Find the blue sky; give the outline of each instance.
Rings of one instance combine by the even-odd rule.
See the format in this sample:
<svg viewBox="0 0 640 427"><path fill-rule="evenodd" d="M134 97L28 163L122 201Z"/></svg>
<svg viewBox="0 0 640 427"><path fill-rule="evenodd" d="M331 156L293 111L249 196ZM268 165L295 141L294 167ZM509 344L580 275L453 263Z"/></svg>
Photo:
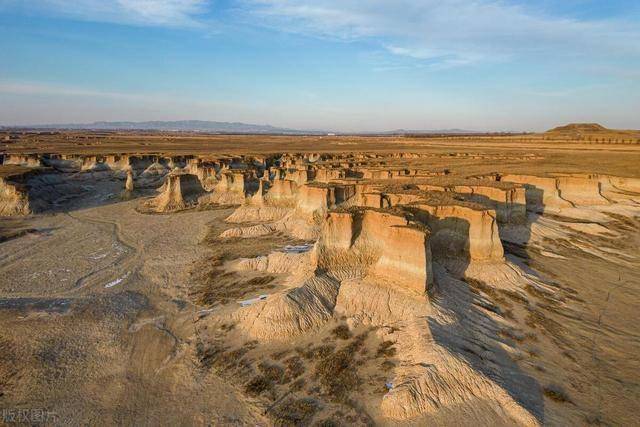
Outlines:
<svg viewBox="0 0 640 427"><path fill-rule="evenodd" d="M568 122L589 121L619 128L640 128L640 2L636 0L243 0L0 0L0 124L88 122L98 120L169 120L192 119L262 123L296 128L350 131L404 129L541 130Z"/></svg>

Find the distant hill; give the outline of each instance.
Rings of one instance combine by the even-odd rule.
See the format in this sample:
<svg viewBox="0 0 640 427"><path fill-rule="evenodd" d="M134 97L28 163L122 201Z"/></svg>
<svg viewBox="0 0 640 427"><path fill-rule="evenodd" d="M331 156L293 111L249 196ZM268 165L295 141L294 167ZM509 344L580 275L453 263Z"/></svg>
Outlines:
<svg viewBox="0 0 640 427"><path fill-rule="evenodd" d="M304 130L276 127L269 125L261 125L238 122L227 122L192 120L183 120L181 121L146 121L142 122L124 121L109 122L101 121L90 123L42 124L23 126L0 126L0 129L61 130L90 130L113 131L155 131L178 132L196 132L230 134L272 134L305 135L347 134L374 135L422 135L455 134L474 134L479 132L461 129L419 130L411 130L401 129L378 132L359 132L347 133L322 130Z"/></svg>
<svg viewBox="0 0 640 427"><path fill-rule="evenodd" d="M569 132L576 133L589 133L606 132L611 131L600 124L594 123L573 123L567 125L556 127L546 132L549 133L565 133Z"/></svg>
<svg viewBox="0 0 640 427"><path fill-rule="evenodd" d="M552 137L578 139L593 139L597 138L602 139L610 139L619 140L640 138L640 131L634 130L625 130L609 129L597 123L573 123L566 125L557 127L545 132L545 135Z"/></svg>
<svg viewBox="0 0 640 427"><path fill-rule="evenodd" d="M90 123L47 124L24 126L18 128L49 130L141 130L166 131L220 133L274 134L323 134L327 132L316 130L301 130L275 127L270 125L260 125L237 122L224 122L192 120L185 120L181 121L156 121L134 122L127 121L115 122L110 122L102 121Z"/></svg>

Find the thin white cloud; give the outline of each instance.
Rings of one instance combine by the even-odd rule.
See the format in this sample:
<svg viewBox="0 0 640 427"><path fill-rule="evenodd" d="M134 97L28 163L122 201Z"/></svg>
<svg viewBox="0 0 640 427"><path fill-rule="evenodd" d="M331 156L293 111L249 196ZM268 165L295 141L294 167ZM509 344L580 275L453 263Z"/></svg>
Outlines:
<svg viewBox="0 0 640 427"><path fill-rule="evenodd" d="M91 97L127 100L134 100L144 98L141 95L126 93L103 91L76 87L53 85L45 83L33 82L0 81L0 93L19 95L49 95L60 96L83 97Z"/></svg>
<svg viewBox="0 0 640 427"><path fill-rule="evenodd" d="M198 24L195 17L203 13L206 9L208 1L204 0L117 0L117 4L122 8L124 12L133 16L143 21L160 25L194 25Z"/></svg>
<svg viewBox="0 0 640 427"><path fill-rule="evenodd" d="M16 6L31 10L38 10L57 15L71 18L97 22L105 22L134 25L140 25L178 27L203 27L204 25L198 18L208 10L211 4L211 0L7 0L7 2Z"/></svg>
<svg viewBox="0 0 640 427"><path fill-rule="evenodd" d="M543 56L569 59L577 57L640 56L640 27L639 23L609 20L584 21L547 15L506 1L493 0L289 0L243 0L247 11L256 17L256 21L283 30L324 37L352 40L366 38L377 41L391 54L422 60L434 60L451 65L467 65L483 60L503 59L518 56Z"/></svg>

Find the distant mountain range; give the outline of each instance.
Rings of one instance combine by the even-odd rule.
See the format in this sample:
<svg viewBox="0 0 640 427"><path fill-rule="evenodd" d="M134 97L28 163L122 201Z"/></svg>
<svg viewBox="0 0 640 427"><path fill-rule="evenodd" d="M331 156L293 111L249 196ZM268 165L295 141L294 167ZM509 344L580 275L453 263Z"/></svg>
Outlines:
<svg viewBox="0 0 640 427"><path fill-rule="evenodd" d="M184 120L180 121L151 121L137 122L123 121L109 122L103 121L88 123L46 124L12 127L13 128L53 130L142 130L165 131L223 133L279 134L321 134L327 132L319 131L307 131L292 129L275 127L270 125L260 125L237 122L224 122L192 120Z"/></svg>
<svg viewBox="0 0 640 427"><path fill-rule="evenodd" d="M181 121L147 121L141 122L119 121L111 122L103 121L88 123L46 124L22 126L0 126L0 129L61 130L107 130L111 131L124 130L132 131L134 130L214 133L229 134L275 134L298 135L311 135L344 134L343 132L334 132L323 130L304 130L276 127L269 125L261 125L236 122L227 122L192 120L183 120ZM431 134L469 134L477 132L460 129L428 130L413 130L397 129L397 130L378 132L355 132L350 134L377 135Z"/></svg>

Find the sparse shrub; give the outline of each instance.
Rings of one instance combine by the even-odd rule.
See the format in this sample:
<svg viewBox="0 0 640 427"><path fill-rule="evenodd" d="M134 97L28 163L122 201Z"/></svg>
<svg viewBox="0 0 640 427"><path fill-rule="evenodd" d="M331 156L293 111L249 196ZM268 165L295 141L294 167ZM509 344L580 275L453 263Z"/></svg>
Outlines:
<svg viewBox="0 0 640 427"><path fill-rule="evenodd" d="M332 330L332 334L337 338L344 340L350 339L352 336L352 334L349 329L347 325L343 324L341 324Z"/></svg>
<svg viewBox="0 0 640 427"><path fill-rule="evenodd" d="M467 277L466 276L463 280L469 285L469 289L474 293L479 294L480 291L487 295L494 298L497 294L496 289L488 285L483 281Z"/></svg>
<svg viewBox="0 0 640 427"><path fill-rule="evenodd" d="M302 359L298 356L293 356L283 361L286 367L286 371L287 376L294 379L305 373L305 365Z"/></svg>
<svg viewBox="0 0 640 427"><path fill-rule="evenodd" d="M395 367L395 363L389 360L385 360L382 364L381 366L384 371L388 371L394 368Z"/></svg>
<svg viewBox="0 0 640 427"><path fill-rule="evenodd" d="M528 300L523 296L519 293L514 291L504 289L500 289L499 292L503 294L505 296L513 301L518 302L524 305L528 305Z"/></svg>
<svg viewBox="0 0 640 427"><path fill-rule="evenodd" d="M318 422L313 426L315 427L338 427L340 424L332 419L325 419Z"/></svg>
<svg viewBox="0 0 640 427"><path fill-rule="evenodd" d="M557 402L563 403L567 402L571 402L570 398L561 386L555 384L551 384L544 387L543 392L545 396Z"/></svg>
<svg viewBox="0 0 640 427"><path fill-rule="evenodd" d="M376 355L376 357L392 357L396 354L396 350L395 347L393 347L395 343L392 341L385 341L381 343L380 342Z"/></svg>
<svg viewBox="0 0 640 427"><path fill-rule="evenodd" d="M263 375L257 375L250 380L247 384L245 384L244 390L246 394L254 397L258 396L264 392L272 387L272 383Z"/></svg>
<svg viewBox="0 0 640 427"><path fill-rule="evenodd" d="M305 379L303 378L299 378L291 384L290 389L292 391L299 391L303 389L306 383Z"/></svg>
<svg viewBox="0 0 640 427"><path fill-rule="evenodd" d="M196 346L196 355L200 363L200 365L206 368L209 368L213 366L218 358L222 355L225 349L221 346L216 344L206 347L203 342L198 342Z"/></svg>
<svg viewBox="0 0 640 427"><path fill-rule="evenodd" d="M349 346L330 354L322 358L316 366L315 374L326 393L331 396L334 401L342 401L346 400L350 392L354 390L360 383L354 358L355 354Z"/></svg>
<svg viewBox="0 0 640 427"><path fill-rule="evenodd" d="M302 355L308 359L320 359L324 358L333 353L335 346L329 344L319 345L321 346L314 347L307 351L303 351Z"/></svg>
<svg viewBox="0 0 640 427"><path fill-rule="evenodd" d="M274 408L273 415L275 425L280 426L301 426L308 425L317 411L320 409L320 405L315 399L309 398L304 398L300 399L290 399L285 401Z"/></svg>
<svg viewBox="0 0 640 427"><path fill-rule="evenodd" d="M279 384L283 384L291 380L285 376L285 370L280 366L275 364L271 364L264 362L258 364L258 368L266 380L271 383Z"/></svg>

